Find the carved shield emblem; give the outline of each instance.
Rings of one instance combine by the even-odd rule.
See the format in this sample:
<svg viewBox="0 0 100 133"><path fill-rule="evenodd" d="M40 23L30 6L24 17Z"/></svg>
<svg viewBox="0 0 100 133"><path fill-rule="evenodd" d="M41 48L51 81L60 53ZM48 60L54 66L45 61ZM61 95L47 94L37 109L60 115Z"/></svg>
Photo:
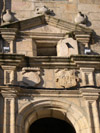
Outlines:
<svg viewBox="0 0 100 133"><path fill-rule="evenodd" d="M75 71L73 70L69 70L69 71L65 69L64 70L60 70L56 71L55 76L56 74L56 87L59 88L67 88L72 87L77 85L76 76L75 75Z"/></svg>

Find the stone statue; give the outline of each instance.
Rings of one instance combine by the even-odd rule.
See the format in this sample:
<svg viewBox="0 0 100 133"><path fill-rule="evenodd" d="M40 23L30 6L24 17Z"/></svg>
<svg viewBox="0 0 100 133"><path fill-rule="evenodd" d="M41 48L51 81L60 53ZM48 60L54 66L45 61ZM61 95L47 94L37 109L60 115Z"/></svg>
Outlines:
<svg viewBox="0 0 100 133"><path fill-rule="evenodd" d="M47 8L49 7L44 6L43 7L39 7L35 9L35 13L38 14L52 14L53 12L54 11Z"/></svg>
<svg viewBox="0 0 100 133"><path fill-rule="evenodd" d="M86 15L81 13L82 12L78 12L78 14L76 16L74 22L75 20L75 24L86 24L87 15L86 17Z"/></svg>
<svg viewBox="0 0 100 133"><path fill-rule="evenodd" d="M3 20L5 23L9 23L13 21L13 18L11 13L9 9L7 9L5 14L3 16Z"/></svg>

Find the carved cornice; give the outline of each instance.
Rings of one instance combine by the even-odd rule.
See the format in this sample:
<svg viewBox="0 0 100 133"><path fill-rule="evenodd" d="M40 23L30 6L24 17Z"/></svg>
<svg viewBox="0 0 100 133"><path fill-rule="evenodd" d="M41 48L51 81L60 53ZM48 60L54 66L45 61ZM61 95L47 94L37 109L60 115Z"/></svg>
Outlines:
<svg viewBox="0 0 100 133"><path fill-rule="evenodd" d="M71 58L62 57L52 56L38 56L34 57L30 57L32 58L26 57L25 60L26 64L28 65L29 62L30 67L34 67L49 68L54 68L52 69L57 68L64 68L73 69L77 69L77 68L76 64L72 61L71 62Z"/></svg>
<svg viewBox="0 0 100 133"><path fill-rule="evenodd" d="M60 57L54 56L56 57L50 56L51 57L45 56L40 56L42 57L38 56L29 58L30 57L25 58L26 63L28 61L30 66L32 67L36 66L35 67L52 68L63 68L74 69L85 68L83 67L87 68L85 67L89 68L100 69L100 56L96 55L75 55L71 56L69 58L67 57Z"/></svg>
<svg viewBox="0 0 100 133"><path fill-rule="evenodd" d="M23 30L37 26L44 24L46 24L45 20L45 16L43 15L39 15L39 16L31 18L24 20L13 22L9 24L5 24L0 26L0 28L6 28L4 27L9 28L17 28L19 30Z"/></svg>
<svg viewBox="0 0 100 133"><path fill-rule="evenodd" d="M84 68L84 67L87 68L92 68L99 69L100 71L100 55L78 55L74 56L75 55L71 56L71 60L73 60L76 65L77 63L77 65L80 69L81 67Z"/></svg>
<svg viewBox="0 0 100 133"><path fill-rule="evenodd" d="M3 97L8 98L8 97L11 98L15 98L18 94L20 92L20 88L11 86L0 86L0 93L1 93Z"/></svg>
<svg viewBox="0 0 100 133"><path fill-rule="evenodd" d="M59 97L59 96L64 98L65 97L70 98L77 97L75 98L80 98L84 97L87 100L93 101L98 99L100 95L100 90L95 88L91 88L91 89L87 87L88 88L80 88L82 89L77 88L80 90L70 90L60 89L55 91L55 87L54 89L47 89L39 88L41 89L34 88L34 89L30 87L30 88L17 87L11 86L13 87L9 86L0 86L0 93L5 97L9 97L13 96L11 97L18 96L30 96L39 97L37 96L42 97Z"/></svg>
<svg viewBox="0 0 100 133"><path fill-rule="evenodd" d="M90 33L92 32L92 29L88 28L78 25L77 25L73 23L68 22L54 17L52 16L46 15L45 19L46 19L47 24L49 24L56 27L63 29L70 32L75 32L75 31L79 33L85 33L83 34Z"/></svg>
<svg viewBox="0 0 100 133"><path fill-rule="evenodd" d="M20 64L20 62L21 64L24 58L24 55L10 54L0 54L0 66L4 65L5 66L19 66Z"/></svg>
<svg viewBox="0 0 100 133"><path fill-rule="evenodd" d="M16 28L20 30L24 30L30 28L41 25L42 24L49 24L55 27L59 27L58 28L66 30L67 33L67 31L70 32L76 32L74 31L86 34L87 33L91 33L92 31L92 29L78 25L77 25L73 23L68 22L54 17L53 16L45 15L40 15L29 19L19 21L10 23L11 24L7 24L0 26L2 28L6 28L4 27L9 28Z"/></svg>
<svg viewBox="0 0 100 133"><path fill-rule="evenodd" d="M0 66L3 65L5 65L10 66L10 65L22 67L31 67L52 68L63 68L72 69L87 68L91 68L100 70L100 56L98 55L73 55L69 57L65 57L49 56L40 56L28 57L24 55L12 54L0 54Z"/></svg>
<svg viewBox="0 0 100 133"><path fill-rule="evenodd" d="M39 89L35 88L33 90L30 86L30 90L29 88L17 87L11 86L13 87L9 86L0 86L0 92L3 96L7 97L9 96L10 98L11 94L13 97L13 95L24 96L32 96L47 97L60 97L58 96L63 97L80 97L78 96L82 97L80 94L79 90L61 90L63 89L59 90L61 89L55 91L55 89L53 90L54 89L49 90L51 89L42 89L44 88Z"/></svg>

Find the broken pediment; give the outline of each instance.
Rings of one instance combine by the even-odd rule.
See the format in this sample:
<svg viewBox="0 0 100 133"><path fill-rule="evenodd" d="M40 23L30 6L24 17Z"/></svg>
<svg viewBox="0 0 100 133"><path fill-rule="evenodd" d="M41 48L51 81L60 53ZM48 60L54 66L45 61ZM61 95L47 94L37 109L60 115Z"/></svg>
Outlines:
<svg viewBox="0 0 100 133"><path fill-rule="evenodd" d="M47 24L42 24L44 25L41 25L30 28L23 30L20 32L25 32L25 33L29 32L33 33L31 32L45 33L65 33L70 32L63 29L61 29L57 27Z"/></svg>
<svg viewBox="0 0 100 133"><path fill-rule="evenodd" d="M46 15L39 15L39 16L24 20L10 23L9 24L1 25L0 28L1 35L4 40L8 43L9 43L10 51L10 53L14 53L14 48L16 47L15 53L21 54L25 54L27 56L57 56L57 52L56 48L58 41L65 39L69 37L70 37L83 44L87 46L91 37L92 30L79 25L76 25L72 23L58 19L52 16ZM14 40L16 40L16 46L14 46ZM71 54L73 54L72 52Z"/></svg>
<svg viewBox="0 0 100 133"><path fill-rule="evenodd" d="M2 29L5 33L10 27L10 29L14 29L13 28L17 30L18 32L23 31L23 32L28 31L36 32L40 32L40 31L44 33L66 33L67 35L72 34L75 36L76 40L81 41L83 41L84 43L83 39L84 37L88 38L86 39L85 44L87 40L87 42L89 42L92 31L92 30L86 27L74 24L75 23L71 23L60 19L58 19L55 17L47 15L38 15L38 16L28 19L27 19L20 21L12 22L8 24L4 24L0 26L1 35L2 33L3 35ZM10 30L9 33L10 35Z"/></svg>
<svg viewBox="0 0 100 133"><path fill-rule="evenodd" d="M78 25L77 25L73 23L68 22L60 19L58 19L55 17L47 15L39 15L37 16L29 19L21 20L23 21L18 21L7 24L1 25L0 28L16 28L20 31L25 30L31 28L35 28L35 27L47 24L48 25L53 25L51 26L61 29L59 30L63 29L61 30L66 30L66 32L72 32L76 31L74 32L90 33L92 32L92 30L88 28Z"/></svg>

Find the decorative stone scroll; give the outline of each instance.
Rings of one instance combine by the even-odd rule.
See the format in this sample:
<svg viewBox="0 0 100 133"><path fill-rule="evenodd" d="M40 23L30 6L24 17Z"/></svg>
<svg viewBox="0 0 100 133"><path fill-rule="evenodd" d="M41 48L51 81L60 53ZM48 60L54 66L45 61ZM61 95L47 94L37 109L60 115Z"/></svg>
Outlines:
<svg viewBox="0 0 100 133"><path fill-rule="evenodd" d="M56 87L59 88L67 88L77 86L78 77L76 77L75 72L75 70L66 70L68 69L58 70L59 69L55 70L56 83Z"/></svg>
<svg viewBox="0 0 100 133"><path fill-rule="evenodd" d="M41 80L40 79L40 69L38 68L34 68L26 67L22 69L22 77L23 75L22 81L25 86L29 86L33 87L39 84Z"/></svg>

